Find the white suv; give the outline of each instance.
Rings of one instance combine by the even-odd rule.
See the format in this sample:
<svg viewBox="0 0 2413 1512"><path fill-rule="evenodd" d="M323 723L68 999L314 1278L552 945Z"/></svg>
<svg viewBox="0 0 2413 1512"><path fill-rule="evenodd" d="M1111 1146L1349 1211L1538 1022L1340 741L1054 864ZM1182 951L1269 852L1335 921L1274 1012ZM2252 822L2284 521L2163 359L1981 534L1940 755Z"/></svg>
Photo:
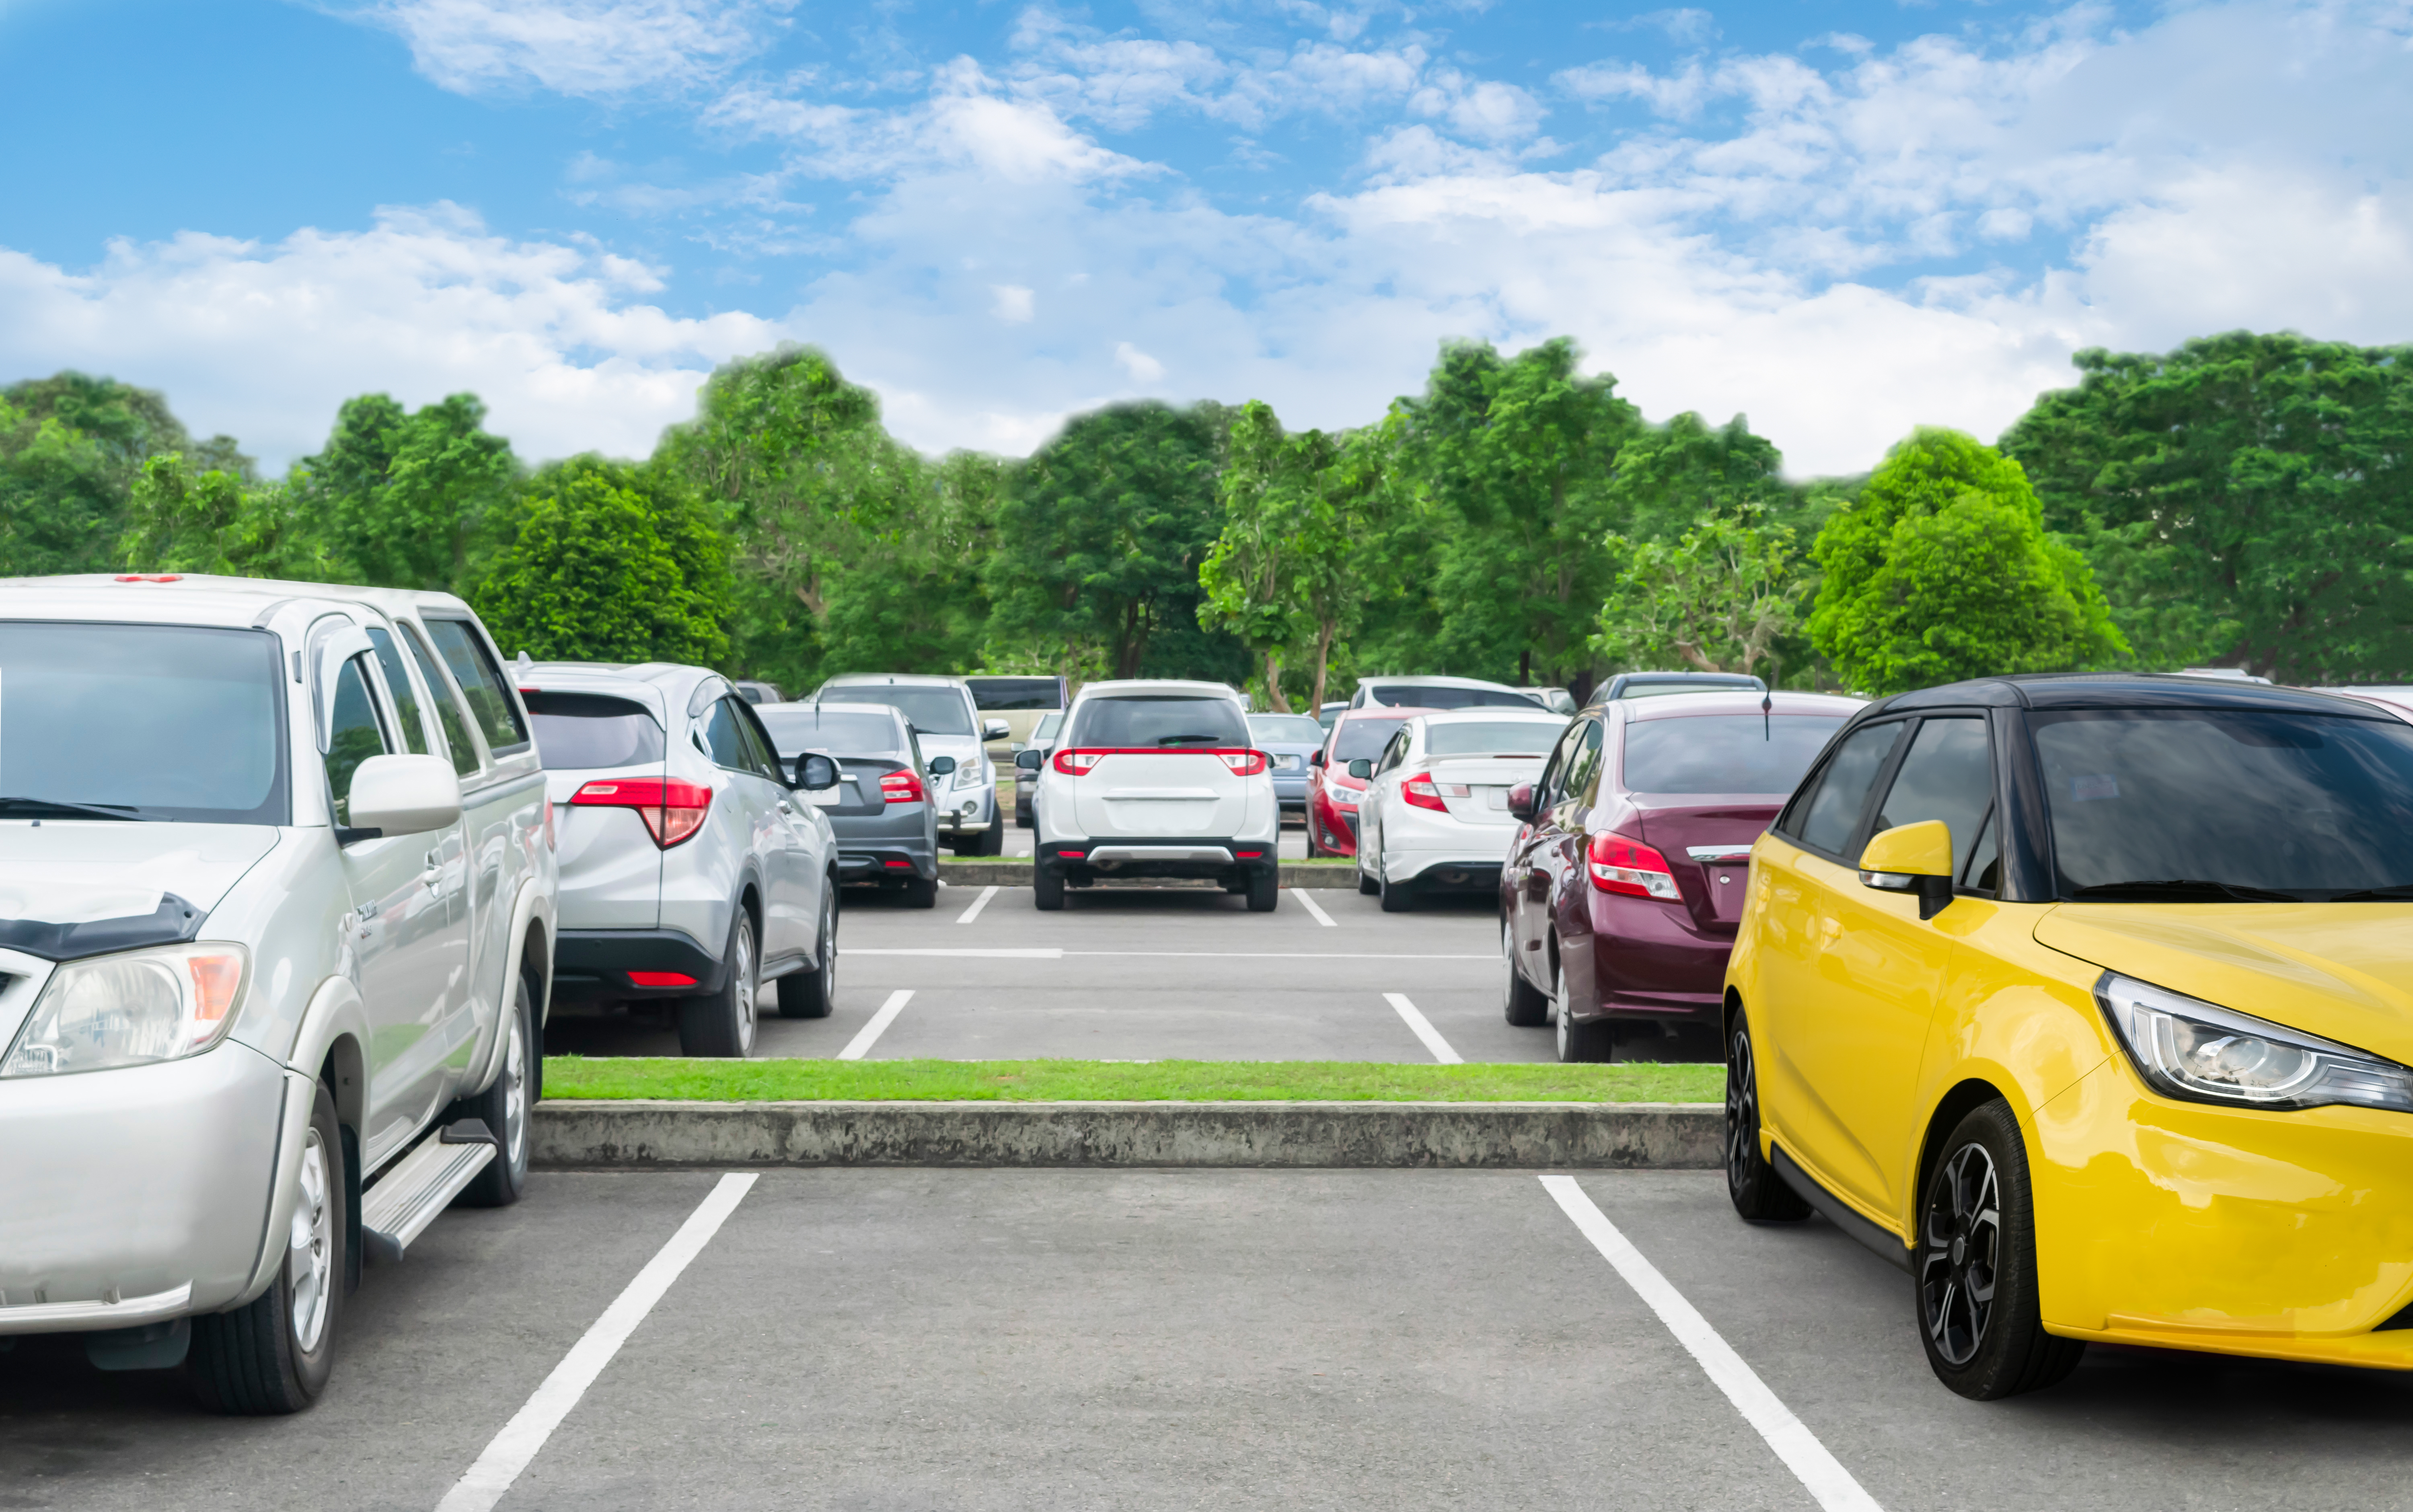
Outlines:
<svg viewBox="0 0 2413 1512"><path fill-rule="evenodd" d="M1267 754L1252 746L1241 697L1226 684L1133 679L1088 684L1075 699L1055 747L1047 753L1026 749L1016 757L1018 770L1036 775L1034 882L1036 906L1044 912L1062 908L1065 888L1121 878L1206 878L1248 897L1251 911L1268 912L1277 906L1279 808Z"/></svg>

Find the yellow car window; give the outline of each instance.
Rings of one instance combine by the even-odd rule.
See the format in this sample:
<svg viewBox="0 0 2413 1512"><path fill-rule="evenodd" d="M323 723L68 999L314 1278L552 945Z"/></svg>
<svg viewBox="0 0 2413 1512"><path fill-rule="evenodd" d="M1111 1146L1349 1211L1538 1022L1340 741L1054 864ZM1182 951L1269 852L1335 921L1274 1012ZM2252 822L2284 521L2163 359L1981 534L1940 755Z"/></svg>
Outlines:
<svg viewBox="0 0 2413 1512"><path fill-rule="evenodd" d="M1955 717L1922 720L1872 826L1873 835L1897 826L1931 821L1944 821L1952 835L1955 878L1964 873L1992 799L1991 763L1985 719Z"/></svg>
<svg viewBox="0 0 2413 1512"><path fill-rule="evenodd" d="M1897 721L1865 727L1848 737L1818 778L1818 785L1803 812L1798 838L1805 844L1831 854L1842 854L1850 842L1869 795L1904 726Z"/></svg>

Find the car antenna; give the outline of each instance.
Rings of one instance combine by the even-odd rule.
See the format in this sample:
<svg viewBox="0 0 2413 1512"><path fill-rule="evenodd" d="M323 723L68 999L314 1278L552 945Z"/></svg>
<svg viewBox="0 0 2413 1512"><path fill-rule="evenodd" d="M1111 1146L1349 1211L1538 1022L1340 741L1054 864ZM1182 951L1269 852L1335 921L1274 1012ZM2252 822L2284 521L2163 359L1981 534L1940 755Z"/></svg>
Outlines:
<svg viewBox="0 0 2413 1512"><path fill-rule="evenodd" d="M1769 719L1772 704L1772 693L1763 686L1762 710L1763 714L1763 734L1764 742L1772 741L1772 736L1769 724Z"/></svg>

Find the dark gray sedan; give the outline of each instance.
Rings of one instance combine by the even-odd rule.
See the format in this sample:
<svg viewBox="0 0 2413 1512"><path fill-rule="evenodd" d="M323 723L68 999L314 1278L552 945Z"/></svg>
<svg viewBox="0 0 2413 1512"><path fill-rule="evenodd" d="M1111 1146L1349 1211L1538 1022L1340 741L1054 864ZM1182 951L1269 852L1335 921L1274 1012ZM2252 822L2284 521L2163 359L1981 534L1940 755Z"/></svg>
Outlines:
<svg viewBox="0 0 2413 1512"><path fill-rule="evenodd" d="M837 761L841 776L835 789L807 794L828 821L837 842L839 878L847 885L871 884L903 892L908 907L934 907L938 890L936 814L928 797L931 781L955 770L952 757L923 758L912 729L903 714L888 704L824 703L762 704L754 710L772 736L782 763L792 768L798 757L808 752L825 754Z"/></svg>
<svg viewBox="0 0 2413 1512"><path fill-rule="evenodd" d="M1284 811L1304 815L1307 802L1309 758L1324 745L1325 732L1317 719L1304 714L1250 714L1247 720L1253 745L1272 756L1271 770L1278 802Z"/></svg>

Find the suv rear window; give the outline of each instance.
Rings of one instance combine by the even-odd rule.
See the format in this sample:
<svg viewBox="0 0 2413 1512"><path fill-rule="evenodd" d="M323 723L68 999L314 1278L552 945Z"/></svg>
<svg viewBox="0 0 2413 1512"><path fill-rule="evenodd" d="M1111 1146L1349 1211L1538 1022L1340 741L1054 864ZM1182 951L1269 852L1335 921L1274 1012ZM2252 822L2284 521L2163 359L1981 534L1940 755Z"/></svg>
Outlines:
<svg viewBox="0 0 2413 1512"><path fill-rule="evenodd" d="M1228 698L1190 695L1140 695L1092 699L1074 712L1073 730L1063 744L1069 749L1251 748L1251 740L1238 704Z"/></svg>
<svg viewBox="0 0 2413 1512"><path fill-rule="evenodd" d="M1378 685L1368 689L1368 703L1383 706L1442 709L1497 706L1531 709L1541 707L1537 699L1508 690L1419 685Z"/></svg>
<svg viewBox="0 0 2413 1512"><path fill-rule="evenodd" d="M1788 793L1843 721L1840 717L1750 714L1645 719L1629 721L1624 743L1623 786L1629 791L1656 793Z"/></svg>
<svg viewBox="0 0 2413 1512"><path fill-rule="evenodd" d="M535 726L536 743L542 765L549 770L611 768L657 763L664 758L665 735L648 709L635 702L607 695L552 691L523 692Z"/></svg>

